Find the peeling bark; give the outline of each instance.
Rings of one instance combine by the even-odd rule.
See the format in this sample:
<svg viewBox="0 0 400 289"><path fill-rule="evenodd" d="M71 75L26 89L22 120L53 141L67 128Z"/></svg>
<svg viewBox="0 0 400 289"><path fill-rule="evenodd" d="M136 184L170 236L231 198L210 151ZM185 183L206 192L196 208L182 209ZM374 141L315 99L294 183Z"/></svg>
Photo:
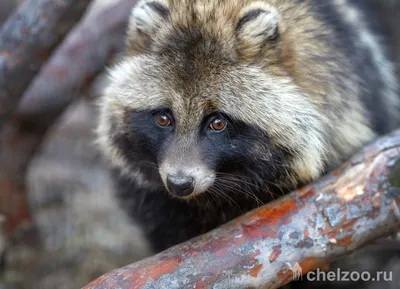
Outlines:
<svg viewBox="0 0 400 289"><path fill-rule="evenodd" d="M82 16L91 0L30 0L24 2L8 19L0 29L0 129L11 115L22 95L42 66L49 57L53 51L72 27Z"/></svg>
<svg viewBox="0 0 400 289"><path fill-rule="evenodd" d="M277 288L293 280L293 269L301 269L303 274L360 248L371 241L400 229L400 130L391 134L381 138L366 147L358 154L339 168L312 184L304 187L279 200L259 208L208 233L138 262L108 273L88 285L84 289L191 288Z"/></svg>
<svg viewBox="0 0 400 289"><path fill-rule="evenodd" d="M4 125L0 139L0 213L5 215L5 230L9 235L22 223L30 220L25 184L26 173L31 160L49 129L68 106L72 102L91 86L94 79L103 69L112 56L123 48L126 23L132 6L137 0L123 0L112 5L92 11L78 24L56 51L26 92L13 117Z"/></svg>

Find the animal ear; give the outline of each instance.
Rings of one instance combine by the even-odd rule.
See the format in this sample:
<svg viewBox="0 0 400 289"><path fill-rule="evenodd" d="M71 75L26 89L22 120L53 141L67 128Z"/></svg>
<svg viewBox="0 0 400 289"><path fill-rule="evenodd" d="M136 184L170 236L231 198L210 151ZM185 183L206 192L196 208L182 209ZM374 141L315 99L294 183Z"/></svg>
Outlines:
<svg viewBox="0 0 400 289"><path fill-rule="evenodd" d="M149 49L155 37L162 26L165 22L169 21L170 11L168 7L160 0L155 1L143 0L132 9L131 17L129 21L126 42L127 52L131 54L144 51Z"/></svg>
<svg viewBox="0 0 400 289"><path fill-rule="evenodd" d="M263 2L253 2L252 4L246 7L240 12L238 21L236 25L236 35L238 42L238 49L240 54L249 57L253 57L259 54L266 45L271 44L276 44L279 40L280 32L279 17L275 8Z"/></svg>

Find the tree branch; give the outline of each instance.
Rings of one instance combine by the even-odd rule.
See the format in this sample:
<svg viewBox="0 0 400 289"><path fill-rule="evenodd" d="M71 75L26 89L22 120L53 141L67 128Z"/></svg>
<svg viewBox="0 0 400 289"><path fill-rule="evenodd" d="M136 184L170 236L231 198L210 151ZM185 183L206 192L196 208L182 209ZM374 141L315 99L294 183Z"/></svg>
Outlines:
<svg viewBox="0 0 400 289"><path fill-rule="evenodd" d="M11 115L23 93L29 85L42 66L67 33L82 16L86 8L91 1L89 0L27 0L13 13L0 30L0 129Z"/></svg>
<svg viewBox="0 0 400 289"><path fill-rule="evenodd" d="M303 274L358 249L370 241L389 234L400 227L400 129L390 135L384 137L367 146L364 150L333 172L313 184L307 186L273 203L268 204L202 236L171 248L161 253L133 264L106 274L83 288L92 289L185 288L226 288L277 288L291 281L293 274L290 266L299 265Z"/></svg>
<svg viewBox="0 0 400 289"><path fill-rule="evenodd" d="M114 54L122 49L124 42L125 27L131 8L136 0L123 0L109 6L92 10L74 29L56 51L26 92L14 116L6 123L0 136L0 214L4 214L6 218L4 227L7 234L11 234L21 223L30 219L26 197L25 179L27 170L31 160L49 129L70 103L80 96L82 91L89 88L97 74L103 71L106 64Z"/></svg>

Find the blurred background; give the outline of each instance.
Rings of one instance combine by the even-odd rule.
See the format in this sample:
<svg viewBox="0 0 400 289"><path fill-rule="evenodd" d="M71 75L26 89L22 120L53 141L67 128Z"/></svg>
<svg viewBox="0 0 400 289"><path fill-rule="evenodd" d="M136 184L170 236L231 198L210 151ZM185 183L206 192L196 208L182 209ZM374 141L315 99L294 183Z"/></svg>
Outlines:
<svg viewBox="0 0 400 289"><path fill-rule="evenodd" d="M103 80L104 69L106 65L113 62L122 49L126 17L135 1L94 0L83 17L68 34L42 71L30 86L17 110L16 116L3 127L0 139L0 228L0 255L0 289L46 289L55 288L64 289L80 288L106 272L128 264L149 254L147 248L135 226L120 211L112 195L112 188L108 173L94 143L94 130L96 122L96 99ZM0 0L0 25L21 1L15 0ZM28 214L21 199L25 194L27 199Z"/></svg>
<svg viewBox="0 0 400 289"><path fill-rule="evenodd" d="M104 69L118 58L122 51L127 17L136 0L94 0L80 20L61 43L24 93L15 114L3 125L0 137L0 289L20 289L30 288L49 289L80 288L104 273L133 262L148 255L149 251L137 227L121 213L112 195L112 186L107 169L94 144L94 130L96 122L96 100L104 82ZM385 32L390 36L390 43L395 59L400 60L400 1L381 1L367 0L372 2L384 23ZM0 26L23 0L0 0Z"/></svg>

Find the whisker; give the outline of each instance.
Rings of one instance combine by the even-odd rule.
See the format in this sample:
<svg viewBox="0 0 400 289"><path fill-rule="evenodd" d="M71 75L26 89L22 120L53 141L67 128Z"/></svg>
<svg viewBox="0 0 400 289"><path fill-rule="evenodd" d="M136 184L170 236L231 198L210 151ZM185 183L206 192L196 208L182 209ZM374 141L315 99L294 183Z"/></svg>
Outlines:
<svg viewBox="0 0 400 289"><path fill-rule="evenodd" d="M232 189L234 192L238 192L243 193L251 197L256 200L258 205L262 205L263 203L254 192L252 188L259 191L261 190L265 192L268 192L272 199L274 200L276 196L280 197L280 195L272 192L266 187L263 186L261 180L260 183L251 183L247 181L240 179L240 176L238 176L232 179L227 179L223 177L219 177L218 179L220 183L225 185L228 189ZM231 186L227 187L226 183L228 183L237 187L241 189L239 190ZM283 195L283 193L282 189L278 186L275 187L279 188L282 193ZM246 188L241 187L240 184L244 185Z"/></svg>
<svg viewBox="0 0 400 289"><path fill-rule="evenodd" d="M262 202L252 190L247 191L236 183L234 182L228 182L228 185L226 182L228 181L226 180L219 179L220 182L218 182L219 185L235 193L238 193L246 195L249 197L250 197L256 201L258 206L262 204ZM233 187L232 185L238 186L236 187L238 188ZM225 180L225 184L224 182Z"/></svg>
<svg viewBox="0 0 400 289"><path fill-rule="evenodd" d="M211 192L213 196L215 196L217 201L220 201L220 199L223 199L228 202L230 206L234 206L233 205L229 199L228 200L224 194L220 194L220 192L216 191L216 188L211 188L210 187L209 192Z"/></svg>
<svg viewBox="0 0 400 289"><path fill-rule="evenodd" d="M230 205L230 206L234 206L232 204L232 201L242 212L242 209L238 203L232 198L222 190L217 187L212 187L213 191L214 189L216 193L227 201Z"/></svg>
<svg viewBox="0 0 400 289"><path fill-rule="evenodd" d="M251 177L233 174L225 173L217 173L217 177L219 175L223 177L224 176L226 175L227 176L233 177L235 182L238 181L247 185L249 185L256 188L256 189L260 189L260 186L262 186L264 182L265 183L272 185L278 189L280 190L281 194L282 195L276 194L273 195L280 196L281 196L285 194L281 187L277 184L266 180L260 177L255 173L254 173L257 177L258 178L253 178ZM256 181L256 184L250 183L245 181L245 179ZM262 187L261 189L266 189ZM272 192L269 193L273 194Z"/></svg>

